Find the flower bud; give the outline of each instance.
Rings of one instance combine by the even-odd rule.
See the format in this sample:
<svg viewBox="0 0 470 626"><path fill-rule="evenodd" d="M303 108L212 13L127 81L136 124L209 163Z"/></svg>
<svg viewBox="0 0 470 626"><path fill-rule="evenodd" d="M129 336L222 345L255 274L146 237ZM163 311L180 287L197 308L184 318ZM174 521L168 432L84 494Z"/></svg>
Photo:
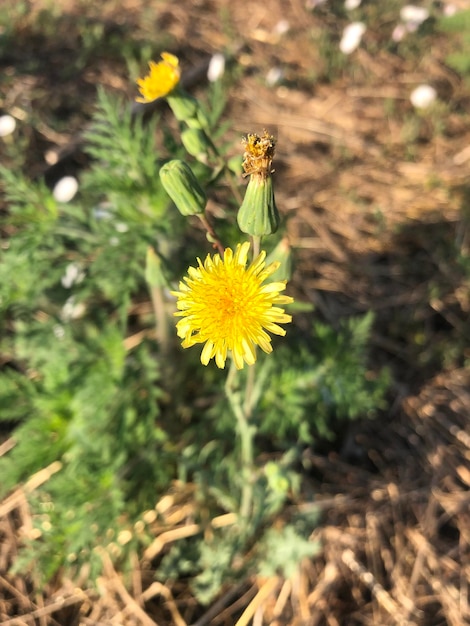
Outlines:
<svg viewBox="0 0 470 626"><path fill-rule="evenodd" d="M207 115L204 110L200 107L199 106L197 113L197 125L195 124L191 124L190 120L187 125L200 128L205 129L209 129L210 127L210 121Z"/></svg>
<svg viewBox="0 0 470 626"><path fill-rule="evenodd" d="M271 234L276 232L279 224L279 214L275 202L271 175L266 178L251 177L247 187L244 199L237 216L237 221L241 231L252 236L262 236Z"/></svg>
<svg viewBox="0 0 470 626"><path fill-rule="evenodd" d="M197 99L179 90L174 92L170 95L167 96L167 101L175 116L178 121L188 122L193 119L197 119L197 117L199 106Z"/></svg>
<svg viewBox="0 0 470 626"><path fill-rule="evenodd" d="M188 153L193 156L199 161L206 164L208 160L207 156L211 146L211 142L205 133L201 129L195 128L187 128L181 132L181 139L184 146Z"/></svg>
<svg viewBox="0 0 470 626"><path fill-rule="evenodd" d="M205 194L190 167L185 162L178 160L172 160L163 165L160 170L160 178L164 188L182 215L187 216L203 213L207 202Z"/></svg>
<svg viewBox="0 0 470 626"><path fill-rule="evenodd" d="M244 199L237 216L238 225L242 231L253 236L260 236L272 234L277 230L279 223L279 214L275 203L274 196L271 167L274 154L275 144L274 138L264 131L264 135L250 134L242 140L245 147L243 166L245 174L251 176L248 184Z"/></svg>

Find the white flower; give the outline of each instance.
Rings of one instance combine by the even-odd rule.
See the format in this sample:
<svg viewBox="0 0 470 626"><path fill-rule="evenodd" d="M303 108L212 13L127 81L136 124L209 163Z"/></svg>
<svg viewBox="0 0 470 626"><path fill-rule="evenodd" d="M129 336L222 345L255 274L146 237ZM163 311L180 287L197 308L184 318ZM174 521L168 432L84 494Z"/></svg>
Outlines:
<svg viewBox="0 0 470 626"><path fill-rule="evenodd" d="M458 10L457 6L453 4L446 4L443 9L443 13L445 17L450 17L456 14Z"/></svg>
<svg viewBox="0 0 470 626"><path fill-rule="evenodd" d="M67 289L71 288L73 284L78 284L84 280L85 274L80 267L80 266L75 263L70 263L66 268L64 276L61 279L62 286Z"/></svg>
<svg viewBox="0 0 470 626"><path fill-rule="evenodd" d="M437 98L437 92L431 85L423 84L414 89L410 96L410 100L414 107L420 109L428 108Z"/></svg>
<svg viewBox="0 0 470 626"><path fill-rule="evenodd" d="M411 32L417 29L429 16L429 12L426 8L413 5L405 5L400 12L400 17L402 21L406 24L407 30Z"/></svg>
<svg viewBox="0 0 470 626"><path fill-rule="evenodd" d="M316 7L326 3L327 0L306 0L305 5L306 9L308 10L312 10L316 8Z"/></svg>
<svg viewBox="0 0 470 626"><path fill-rule="evenodd" d="M215 82L220 79L223 75L225 70L225 59L224 55L220 53L215 53L212 57L209 63L207 73L207 77L210 82Z"/></svg>
<svg viewBox="0 0 470 626"><path fill-rule="evenodd" d="M61 317L63 321L68 321L82 317L87 309L83 303L75 303L75 296L70 296L66 301L62 309L61 313Z"/></svg>
<svg viewBox="0 0 470 626"><path fill-rule="evenodd" d="M359 7L361 3L362 0L345 0L345 1L344 5L346 10L353 10Z"/></svg>
<svg viewBox="0 0 470 626"><path fill-rule="evenodd" d="M282 80L284 76L282 69L278 67L272 67L268 72L266 76L266 81L267 85L272 87L279 84Z"/></svg>
<svg viewBox="0 0 470 626"><path fill-rule="evenodd" d="M113 218L113 208L111 203L107 202L102 202L96 206L92 208L92 214L95 220L107 220Z"/></svg>
<svg viewBox="0 0 470 626"><path fill-rule="evenodd" d="M10 115L7 114L0 116L0 137L5 137L11 134L15 131L16 126L16 122L15 118Z"/></svg>
<svg viewBox="0 0 470 626"><path fill-rule="evenodd" d="M402 41L405 36L408 32L406 26L401 23L396 25L393 31L391 36L393 41L398 42Z"/></svg>
<svg viewBox="0 0 470 626"><path fill-rule="evenodd" d="M283 19L278 22L277 23L273 31L279 35L283 35L286 34L289 30L290 26L289 22L285 19Z"/></svg>
<svg viewBox="0 0 470 626"><path fill-rule="evenodd" d="M78 182L76 178L72 176L65 176L56 183L53 190L53 195L55 199L59 202L66 203L71 201L76 194L78 190Z"/></svg>
<svg viewBox="0 0 470 626"><path fill-rule="evenodd" d="M345 54L349 54L353 52L359 45L361 41L363 35L366 30L366 26L361 22L354 22L349 24L344 28L342 38L339 45L341 51Z"/></svg>
<svg viewBox="0 0 470 626"><path fill-rule="evenodd" d="M65 335L65 330L63 326L59 324L56 324L53 328L53 332L54 334L57 339L62 339Z"/></svg>

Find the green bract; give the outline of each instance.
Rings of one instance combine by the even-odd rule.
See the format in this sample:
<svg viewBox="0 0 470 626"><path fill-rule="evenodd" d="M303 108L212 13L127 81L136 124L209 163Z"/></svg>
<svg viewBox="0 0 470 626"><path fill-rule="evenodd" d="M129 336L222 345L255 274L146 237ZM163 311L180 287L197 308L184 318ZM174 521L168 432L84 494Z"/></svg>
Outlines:
<svg viewBox="0 0 470 626"><path fill-rule="evenodd" d="M180 160L172 160L163 165L160 171L160 178L164 188L182 215L186 216L199 214L203 213L207 202L206 196L190 167L184 162Z"/></svg>
<svg viewBox="0 0 470 626"><path fill-rule="evenodd" d="M279 214L275 203L272 179L270 175L263 177L255 175L251 177L247 187L244 199L237 216L237 221L241 231L252 236L262 236L271 234L276 232L279 224Z"/></svg>
<svg viewBox="0 0 470 626"><path fill-rule="evenodd" d="M178 121L188 122L189 120L197 118L199 104L197 100L193 97L180 91L178 92L174 92L167 97L167 101L173 113Z"/></svg>
<svg viewBox="0 0 470 626"><path fill-rule="evenodd" d="M181 132L181 140L188 153L193 156L202 163L207 163L207 154L211 147L211 143L204 131L199 128L187 128Z"/></svg>

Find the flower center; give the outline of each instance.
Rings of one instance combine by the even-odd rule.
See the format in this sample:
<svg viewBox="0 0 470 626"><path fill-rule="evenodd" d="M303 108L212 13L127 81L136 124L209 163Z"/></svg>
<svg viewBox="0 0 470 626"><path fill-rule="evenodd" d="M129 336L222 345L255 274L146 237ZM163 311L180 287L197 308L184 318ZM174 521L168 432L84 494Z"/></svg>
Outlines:
<svg viewBox="0 0 470 626"><path fill-rule="evenodd" d="M245 278L242 274L244 269L241 268L242 272L237 272L238 275L226 275L222 281L219 276L214 280L210 294L206 300L204 306L208 314L208 324L211 332L222 338L227 338L232 337L242 328L250 324L250 319L252 316L252 285Z"/></svg>

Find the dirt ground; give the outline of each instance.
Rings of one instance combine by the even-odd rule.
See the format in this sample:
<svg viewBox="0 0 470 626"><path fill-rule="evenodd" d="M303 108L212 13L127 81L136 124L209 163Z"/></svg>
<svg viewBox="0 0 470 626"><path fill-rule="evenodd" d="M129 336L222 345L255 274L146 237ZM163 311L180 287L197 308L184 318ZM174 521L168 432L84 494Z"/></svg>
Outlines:
<svg viewBox="0 0 470 626"><path fill-rule="evenodd" d="M344 450L324 456L309 454L313 470L306 487L323 511L323 520L312 536L323 546L318 557L304 564L296 581L252 579L237 589L228 589L211 609L202 612L183 586L154 588L136 562L133 590L126 590L110 563L101 585L101 595L66 581L42 594L24 582L1 576L0 587L12 606L22 606L24 617L1 622L10 625L198 624L256 624L325 626L386 625L461 626L470 623L469 592L470 568L470 464L468 343L469 279L450 251L468 254L467 207L470 146L469 85L446 64L447 39L441 34L430 36L425 54L405 54L387 42L394 27L387 15L364 35L364 42L349 58L340 60L324 46L337 44L347 20L325 6L307 10L305 0L269 0L257 3L208 0L103 2L102 12L71 0L60 3L69 20L85 11L88 20L105 20L107 30L126 33L134 29L180 57L190 90L205 89L204 69L212 53L223 51L239 75L228 96L226 113L232 138L267 129L277 137L275 184L277 204L284 217L296 260L292 295L315 305L316 315L334 326L347 317L371 310L375 313L371 371L387 364L393 375L389 412L378 420L359 423ZM31 167L35 175L52 173L39 154L54 146L68 169L81 163L78 135L94 104L96 83L133 97L132 86L127 83L126 68L107 57L87 62L75 79L54 89L55 63L72 63L78 42L57 38L43 53L45 75L23 78L17 94L6 94L1 107L20 106L40 84L44 94L40 106L61 107L65 93L74 104L67 129L59 133L39 125ZM440 106L434 114L417 113L409 101L410 92L422 82L436 87ZM8 53L1 66L8 67L28 54L38 54L44 42L28 37L32 17L25 21L23 48ZM3 504L0 511L4 528L19 511ZM275 67L282 70L283 82L270 86L266 79ZM325 32L336 32L336 40L325 42ZM42 3L30 2L33 13Z"/></svg>

